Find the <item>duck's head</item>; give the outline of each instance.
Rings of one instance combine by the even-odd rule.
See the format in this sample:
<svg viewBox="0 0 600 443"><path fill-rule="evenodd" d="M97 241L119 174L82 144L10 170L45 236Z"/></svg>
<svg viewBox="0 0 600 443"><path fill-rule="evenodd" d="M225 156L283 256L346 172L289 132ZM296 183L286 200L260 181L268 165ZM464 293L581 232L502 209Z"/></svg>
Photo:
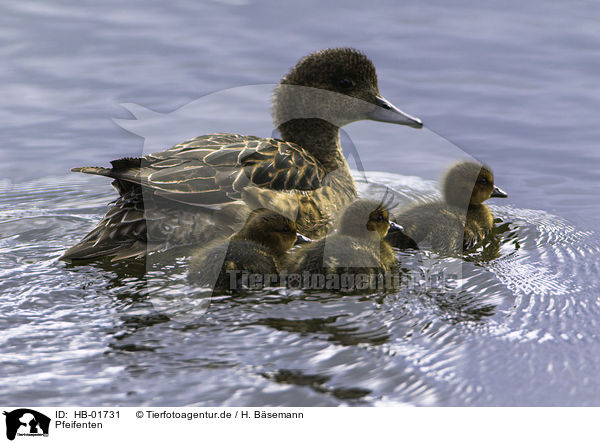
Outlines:
<svg viewBox="0 0 600 443"><path fill-rule="evenodd" d="M383 204L377 201L364 199L357 199L344 210L338 225L338 233L358 238L360 238L379 241L385 237L389 230L402 230L399 226L389 220L389 212Z"/></svg>
<svg viewBox="0 0 600 443"><path fill-rule="evenodd" d="M243 228L235 237L257 242L268 248L276 254L282 254L289 250L298 240L304 240L305 238L297 234L296 223L288 218L271 210L262 208L253 211L249 216Z"/></svg>
<svg viewBox="0 0 600 443"><path fill-rule="evenodd" d="M456 206L478 205L492 197L505 198L509 195L494 185L494 177L493 173L489 167L475 162L461 162L451 167L446 174L444 179L443 192L444 197L447 203Z"/></svg>
<svg viewBox="0 0 600 443"><path fill-rule="evenodd" d="M274 119L277 126L296 119L318 119L327 121L337 127L356 121L368 119L410 126L416 128L422 128L421 121L397 108L379 94L377 74L374 65L363 53L351 48L330 48L313 53L301 59L281 81L274 94Z"/></svg>

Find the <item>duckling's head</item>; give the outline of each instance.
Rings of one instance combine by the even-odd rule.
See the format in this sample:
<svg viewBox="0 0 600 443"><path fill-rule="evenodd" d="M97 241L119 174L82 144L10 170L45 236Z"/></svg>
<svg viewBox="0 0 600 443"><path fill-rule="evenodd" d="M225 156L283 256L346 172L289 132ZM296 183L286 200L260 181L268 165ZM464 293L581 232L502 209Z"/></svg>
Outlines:
<svg viewBox="0 0 600 443"><path fill-rule="evenodd" d="M381 203L373 200L359 199L349 205L344 211L339 222L338 231L341 234L364 239L379 241L385 237L390 227L389 212Z"/></svg>
<svg viewBox="0 0 600 443"><path fill-rule="evenodd" d="M505 198L509 195L494 185L494 177L493 173L489 167L475 162L469 162L465 161L457 164L450 168L446 174L444 179L443 192L444 197L447 203L456 206L478 205L492 197Z"/></svg>
<svg viewBox="0 0 600 443"><path fill-rule="evenodd" d="M244 226L235 238L254 241L266 247L276 254L283 254L291 248L297 240L296 223L288 218L271 210L262 208L253 211L249 216Z"/></svg>
<svg viewBox="0 0 600 443"><path fill-rule="evenodd" d="M418 128L422 127L421 121L399 110L379 94L377 74L373 63L360 51L350 48L331 48L315 52L301 59L281 81L274 94L274 119L277 126L296 119L320 119L339 127L351 122L366 119L394 123Z"/></svg>

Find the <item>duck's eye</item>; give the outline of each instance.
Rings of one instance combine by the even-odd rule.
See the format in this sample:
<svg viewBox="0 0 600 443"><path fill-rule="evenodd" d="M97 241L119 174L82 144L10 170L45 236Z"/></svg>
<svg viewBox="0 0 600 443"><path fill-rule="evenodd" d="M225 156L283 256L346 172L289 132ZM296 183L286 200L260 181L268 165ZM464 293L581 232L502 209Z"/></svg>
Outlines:
<svg viewBox="0 0 600 443"><path fill-rule="evenodd" d="M384 218L382 214L379 214L376 219L377 222L383 222L384 220Z"/></svg>
<svg viewBox="0 0 600 443"><path fill-rule="evenodd" d="M285 226L284 228L283 226L282 232L285 233L289 233L291 232L291 228L289 226Z"/></svg>
<svg viewBox="0 0 600 443"><path fill-rule="evenodd" d="M351 79L344 78L339 81L339 85L342 89L347 90L348 90L352 89L355 85L354 81L350 80Z"/></svg>
<svg viewBox="0 0 600 443"><path fill-rule="evenodd" d="M484 184L482 185L488 184L488 182L487 178L483 177L479 178L477 182L480 184Z"/></svg>

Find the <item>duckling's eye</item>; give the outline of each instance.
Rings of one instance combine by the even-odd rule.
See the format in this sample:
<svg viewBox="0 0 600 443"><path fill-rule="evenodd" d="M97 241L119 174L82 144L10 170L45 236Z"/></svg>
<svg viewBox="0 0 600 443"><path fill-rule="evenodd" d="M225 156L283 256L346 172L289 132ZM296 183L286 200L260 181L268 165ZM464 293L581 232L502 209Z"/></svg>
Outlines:
<svg viewBox="0 0 600 443"><path fill-rule="evenodd" d="M353 89L355 85L354 81L350 80L351 79L344 78L339 81L339 85L342 89L347 90Z"/></svg>
<svg viewBox="0 0 600 443"><path fill-rule="evenodd" d="M384 218L382 214L379 214L376 219L377 222L383 222L384 220Z"/></svg>
<svg viewBox="0 0 600 443"><path fill-rule="evenodd" d="M476 181L480 184L483 184L484 185L488 183L488 182L487 178L483 177L481 177Z"/></svg>
<svg viewBox="0 0 600 443"><path fill-rule="evenodd" d="M284 226L281 232L285 233L289 233L291 232L291 228L289 226L285 226L285 228Z"/></svg>

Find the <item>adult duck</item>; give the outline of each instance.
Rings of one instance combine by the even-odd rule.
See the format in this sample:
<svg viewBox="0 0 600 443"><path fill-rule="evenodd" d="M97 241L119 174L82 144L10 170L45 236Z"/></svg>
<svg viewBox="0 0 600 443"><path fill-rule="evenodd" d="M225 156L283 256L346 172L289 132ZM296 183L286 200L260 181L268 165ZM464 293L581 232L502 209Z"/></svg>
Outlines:
<svg viewBox="0 0 600 443"><path fill-rule="evenodd" d="M386 238L392 246L402 248L406 245L405 235L409 237L417 243L420 248L429 248L444 253L460 253L471 249L491 232L494 224L492 212L484 202L490 198L506 198L508 195L494 184L494 176L490 166L465 160L449 168L444 177L442 190L443 200L414 206L406 209L392 217L405 228L402 236L391 232Z"/></svg>
<svg viewBox="0 0 600 443"><path fill-rule="evenodd" d="M336 48L319 51L302 58L281 81L275 90L272 111L274 122L282 139L264 138L234 134L208 134L180 143L167 150L139 158L125 158L111 162L112 168L92 167L74 168L72 171L114 177L113 185L120 195L103 219L82 241L66 251L61 258L71 260L92 259L104 256L113 256L113 260L145 256L148 252L186 244L203 244L216 238L226 237L240 230L251 210L264 207L296 220L299 232L313 239L324 236L332 216L356 197L356 190L340 145L339 128L351 122L367 119L421 128L421 121L399 110L380 95L375 67L363 53L351 48Z"/></svg>

